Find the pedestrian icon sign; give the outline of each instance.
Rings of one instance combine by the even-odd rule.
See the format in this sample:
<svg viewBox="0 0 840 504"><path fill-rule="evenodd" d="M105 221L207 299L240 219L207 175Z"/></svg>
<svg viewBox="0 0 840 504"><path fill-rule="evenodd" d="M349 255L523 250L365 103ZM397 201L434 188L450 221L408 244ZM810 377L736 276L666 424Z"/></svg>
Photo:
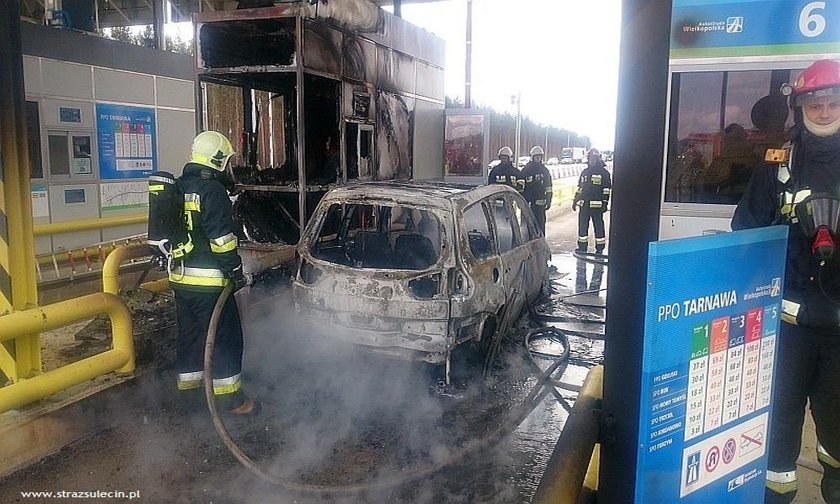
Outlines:
<svg viewBox="0 0 840 504"><path fill-rule="evenodd" d="M701 454L698 450L698 452L694 453L689 456L688 461L686 472L686 485L692 484L698 481L700 477L700 458Z"/></svg>

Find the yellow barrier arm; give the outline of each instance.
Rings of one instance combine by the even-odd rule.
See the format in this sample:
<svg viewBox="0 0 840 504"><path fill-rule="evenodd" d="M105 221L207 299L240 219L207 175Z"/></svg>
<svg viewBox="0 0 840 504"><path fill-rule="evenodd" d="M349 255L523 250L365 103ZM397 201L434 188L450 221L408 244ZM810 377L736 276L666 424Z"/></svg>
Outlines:
<svg viewBox="0 0 840 504"><path fill-rule="evenodd" d="M0 388L0 413L28 404L70 387L93 379L108 372L131 373L135 368L132 321L128 308L119 297L106 293L97 293L41 307L15 312L0 318L0 341L10 340L24 335L50 330L104 313L110 317L112 332L112 349L31 378Z"/></svg>

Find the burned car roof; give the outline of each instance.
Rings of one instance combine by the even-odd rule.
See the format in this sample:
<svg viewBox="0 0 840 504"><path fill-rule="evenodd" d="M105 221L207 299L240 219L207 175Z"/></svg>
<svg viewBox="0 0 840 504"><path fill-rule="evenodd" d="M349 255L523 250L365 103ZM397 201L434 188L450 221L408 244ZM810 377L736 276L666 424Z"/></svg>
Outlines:
<svg viewBox="0 0 840 504"><path fill-rule="evenodd" d="M470 199L474 198L478 199L490 194L507 190L514 193L515 191L502 185L484 186L477 187L468 185L429 181L387 181L383 182L363 182L349 185L334 189L325 196L325 200L346 200L383 199L405 204L426 204L434 206L448 206L450 201L463 198ZM417 200L420 196L424 200Z"/></svg>

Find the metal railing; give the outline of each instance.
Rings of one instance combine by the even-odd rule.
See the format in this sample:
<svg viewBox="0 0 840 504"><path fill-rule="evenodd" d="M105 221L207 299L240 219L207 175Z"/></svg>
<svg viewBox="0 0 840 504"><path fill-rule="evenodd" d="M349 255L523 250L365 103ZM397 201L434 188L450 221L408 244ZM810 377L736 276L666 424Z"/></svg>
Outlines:
<svg viewBox="0 0 840 504"><path fill-rule="evenodd" d="M145 244L147 235L142 234L119 239L97 243L84 247L63 251L59 251L36 256L36 272L39 283L72 280L78 277L95 274L102 270L109 255L121 247L137 244Z"/></svg>
<svg viewBox="0 0 840 504"><path fill-rule="evenodd" d="M128 308L119 297L108 293L97 293L41 307L19 311L0 317L0 342L26 335L54 329L102 314L109 315L112 331L112 349L33 377L0 388L0 413L34 402L60 391L110 372L131 373L135 368L132 319Z"/></svg>

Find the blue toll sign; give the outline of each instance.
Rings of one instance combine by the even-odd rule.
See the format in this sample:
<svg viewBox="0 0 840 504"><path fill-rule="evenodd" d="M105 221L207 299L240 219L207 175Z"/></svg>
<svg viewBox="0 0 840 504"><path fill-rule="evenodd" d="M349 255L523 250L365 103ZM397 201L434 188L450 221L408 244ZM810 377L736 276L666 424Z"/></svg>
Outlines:
<svg viewBox="0 0 840 504"><path fill-rule="evenodd" d="M100 178L109 179L145 178L155 172L157 163L156 148L156 134L155 111L151 108L147 108L97 103L96 108L100 173Z"/></svg>
<svg viewBox="0 0 840 504"><path fill-rule="evenodd" d="M840 3L808 0L674 0L672 9L671 58L751 56L786 54L817 54L834 52L840 38Z"/></svg>
<svg viewBox="0 0 840 504"><path fill-rule="evenodd" d="M637 470L636 503L760 502L763 497L775 360L775 345L779 327L788 230L785 225L710 236L650 243Z"/></svg>

